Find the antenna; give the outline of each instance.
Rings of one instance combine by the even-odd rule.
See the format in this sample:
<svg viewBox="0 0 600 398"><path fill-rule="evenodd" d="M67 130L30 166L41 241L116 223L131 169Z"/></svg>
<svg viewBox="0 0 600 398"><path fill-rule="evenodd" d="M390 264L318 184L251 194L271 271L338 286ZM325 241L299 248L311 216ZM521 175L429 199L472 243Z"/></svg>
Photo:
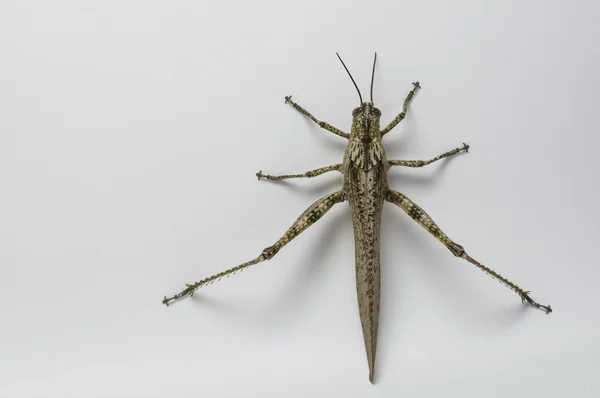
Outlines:
<svg viewBox="0 0 600 398"><path fill-rule="evenodd" d="M363 103L361 94L359 89L350 72L346 66L338 53L336 51L336 54L342 64L350 77L354 85L357 90L361 104Z"/></svg>
<svg viewBox="0 0 600 398"><path fill-rule="evenodd" d="M373 90L374 78L375 68L377 57L377 53L375 52L373 64L372 74L370 91L370 95L371 103L374 104L373 97Z"/></svg>

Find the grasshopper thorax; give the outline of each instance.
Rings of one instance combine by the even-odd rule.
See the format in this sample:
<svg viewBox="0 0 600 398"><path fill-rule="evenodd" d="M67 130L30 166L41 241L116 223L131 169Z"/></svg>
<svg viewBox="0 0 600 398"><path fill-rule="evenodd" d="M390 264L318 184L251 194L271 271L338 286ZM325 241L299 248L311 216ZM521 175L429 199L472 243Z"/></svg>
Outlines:
<svg viewBox="0 0 600 398"><path fill-rule="evenodd" d="M363 102L360 107L355 108L352 113L353 118L351 134L352 138L357 139L366 144L379 139L381 111L369 102Z"/></svg>
<svg viewBox="0 0 600 398"><path fill-rule="evenodd" d="M363 102L360 107L354 109L352 127L349 144L346 153L349 159L356 165L364 170L369 170L384 159L384 150L381 143L380 124L380 120L381 114L380 110L374 107L371 102Z"/></svg>

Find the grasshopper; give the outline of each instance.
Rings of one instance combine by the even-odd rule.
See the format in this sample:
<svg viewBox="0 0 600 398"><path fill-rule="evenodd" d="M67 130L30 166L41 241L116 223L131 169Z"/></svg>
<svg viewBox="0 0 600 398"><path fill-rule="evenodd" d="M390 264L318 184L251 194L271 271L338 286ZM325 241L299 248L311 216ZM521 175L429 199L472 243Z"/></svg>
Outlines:
<svg viewBox="0 0 600 398"><path fill-rule="evenodd" d="M168 306L171 301L193 294L198 289L261 262L272 259L283 247L325 215L334 205L347 201L351 210L355 240L355 266L358 303L369 370L369 380L373 382L378 327L380 294L380 225L383 202L387 201L399 207L449 249L454 256L464 259L494 278L519 295L523 302L548 313L552 312L551 306L538 304L529 296L529 292L469 256L463 247L448 237L425 211L405 195L389 188L387 182L387 172L392 167L422 167L445 158L449 158L469 149L467 144L427 160L388 160L381 139L404 119L414 95L421 87L418 82L413 82L413 87L405 99L402 110L385 128L380 129L381 111L373 105L373 85L377 53L374 57L370 93L370 102L363 102L360 90L340 56L336 53L358 92L360 105L352 111L352 125L350 134L318 119L287 96L284 101L324 129L348 140L342 163L324 167L299 174L273 176L257 172L256 177L274 181L296 178L311 178L333 171L341 172L344 176L342 189L318 200L303 212L279 240L265 249L254 259L186 286L183 291L169 298L165 296L162 302Z"/></svg>

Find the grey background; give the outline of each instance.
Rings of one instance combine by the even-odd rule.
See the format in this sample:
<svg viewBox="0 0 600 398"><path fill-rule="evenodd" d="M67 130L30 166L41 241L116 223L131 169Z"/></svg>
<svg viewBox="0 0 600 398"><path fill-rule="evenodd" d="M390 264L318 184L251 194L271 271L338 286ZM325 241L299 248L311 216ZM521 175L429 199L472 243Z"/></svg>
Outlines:
<svg viewBox="0 0 600 398"><path fill-rule="evenodd" d="M300 1L205 2L201 1L4 1L0 4L0 315L0 395L4 397L283 397L440 397L598 397L600 360L598 237L599 52L600 6L594 1ZM275 241L310 203L341 186L341 176L332 173L315 179L278 184L256 181L254 172L301 172L341 161L345 140L319 129L282 101L288 94L317 116L348 132L352 109L359 103L354 89L334 53L339 50L366 96L373 52L379 51L374 98L386 123L398 113L413 80L423 84L405 121L385 138L389 158L426 159L468 142L471 152L423 169L390 171L390 185L412 198L475 258L531 291L534 299L554 306L551 316L522 305L517 295L449 252L396 207L385 206L382 231L382 303L375 386L370 385L355 296L352 227L347 204L339 205L272 260L205 289L167 309L159 301L190 283L250 259Z"/></svg>

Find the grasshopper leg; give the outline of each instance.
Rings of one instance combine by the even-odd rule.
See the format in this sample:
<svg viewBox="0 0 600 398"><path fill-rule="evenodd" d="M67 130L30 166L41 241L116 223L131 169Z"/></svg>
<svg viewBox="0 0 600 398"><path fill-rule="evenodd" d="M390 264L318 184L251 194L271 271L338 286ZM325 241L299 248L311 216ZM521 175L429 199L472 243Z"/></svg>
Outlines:
<svg viewBox="0 0 600 398"><path fill-rule="evenodd" d="M446 246L456 257L460 257L471 263L481 270L499 281L519 295L523 303L527 303L534 307L542 310L548 313L552 312L550 305L542 305L533 300L529 295L529 291L525 290L493 270L480 263L468 255L462 246L453 241L443 232L426 212L416 204L404 195L396 191L388 190L386 196L386 200L397 205L401 208L412 218Z"/></svg>
<svg viewBox="0 0 600 398"><path fill-rule="evenodd" d="M314 122L322 128L344 138L349 139L350 135L331 125L325 122L321 121L317 119L310 113L298 104L291 100L291 96L285 96L285 104L289 103L291 105L302 114L304 115Z"/></svg>
<svg viewBox="0 0 600 398"><path fill-rule="evenodd" d="M454 149L431 159L427 160L390 160L389 162L390 166L420 167L425 166L442 159L451 157L463 151L468 152L469 146L464 143L462 147Z"/></svg>
<svg viewBox="0 0 600 398"><path fill-rule="evenodd" d="M188 295L192 296L196 290L208 284L212 284L226 276L228 277L236 272L241 271L253 265L273 258L284 246L317 221L336 204L345 201L345 196L343 191L339 191L328 195L318 200L302 213L298 218L280 239L271 246L264 249L259 256L254 259L191 284L187 284L185 289L179 293L169 298L165 296L162 303L168 306L170 302L184 297Z"/></svg>
<svg viewBox="0 0 600 398"><path fill-rule="evenodd" d="M300 174L284 175L275 176L271 175L266 175L262 173L262 170L255 174L259 180L262 178L269 180L276 181L287 179L296 178L309 178L313 177L318 176L327 172L334 171L340 171L341 173L342 164L337 164L313 170Z"/></svg>
<svg viewBox="0 0 600 398"><path fill-rule="evenodd" d="M403 120L406 116L407 111L410 103L413 97L417 90L421 88L419 82L413 82L413 89L409 93L406 98L403 105L403 111L394 118L384 129L380 131L382 137L390 131Z"/></svg>

